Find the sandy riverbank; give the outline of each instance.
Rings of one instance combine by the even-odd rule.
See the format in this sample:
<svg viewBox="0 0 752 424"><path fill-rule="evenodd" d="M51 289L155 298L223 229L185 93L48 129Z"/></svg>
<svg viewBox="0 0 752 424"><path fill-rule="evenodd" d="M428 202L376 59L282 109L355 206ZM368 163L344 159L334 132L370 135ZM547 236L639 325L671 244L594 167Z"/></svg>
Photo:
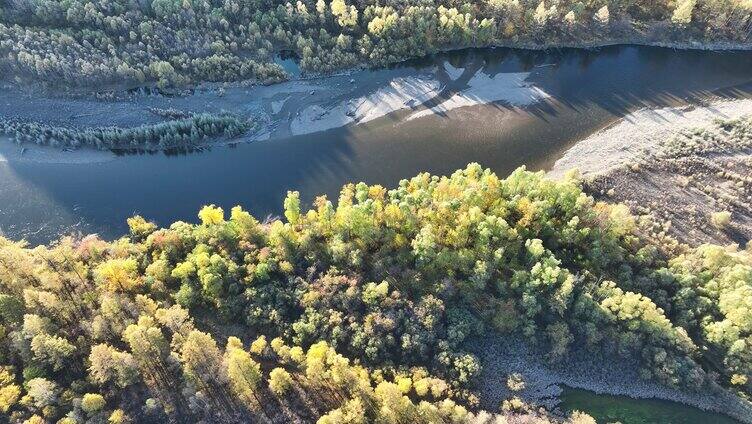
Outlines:
<svg viewBox="0 0 752 424"><path fill-rule="evenodd" d="M483 369L478 387L481 394L481 407L490 410L497 410L501 401L512 396L518 396L527 402L553 409L558 405L563 386L587 390L603 394L622 395L634 398L670 400L702 409L731 416L745 423L752 423L752 404L719 387L699 393L684 392L662 386L655 382L643 380L639 376L637 363L623 358L604 358L585 352L574 352L566 357L565 363L553 367L544 361L545 353L543 349L529 346L522 337L499 335L470 343L469 348L480 357ZM506 387L506 377L512 373L522 374L526 387L521 391L513 393Z"/></svg>
<svg viewBox="0 0 752 424"><path fill-rule="evenodd" d="M567 151L554 165L547 175L553 177L562 177L569 169L578 168L584 175L605 173L630 161L644 154L654 153L665 140L683 129L710 125L717 119L731 119L752 115L752 99L724 100L711 103L707 106L690 106L656 109L645 109L631 113L607 128L579 142Z"/></svg>
<svg viewBox="0 0 752 424"><path fill-rule="evenodd" d="M342 101L330 106L318 104L311 105L300 111L290 124L290 128L293 135L309 134L343 126L353 123L363 124L385 116L396 111L415 107L437 96L441 89L441 84L431 77L419 77L399 77L391 79L385 84L367 95Z"/></svg>
<svg viewBox="0 0 752 424"><path fill-rule="evenodd" d="M480 70L470 70L467 76L465 68L456 68L447 62L443 65L448 80L435 73L431 75L412 77L396 77L367 95L341 101L332 105L316 104L307 107L298 113L290 124L290 130L293 135L309 134L352 124L364 124L399 111L407 111L404 120L408 121L435 115L442 115L459 108L499 102L510 106L521 107L528 106L547 99L549 95L529 81L530 72L519 72L488 74ZM450 86L461 77L467 79L455 89Z"/></svg>
<svg viewBox="0 0 752 424"><path fill-rule="evenodd" d="M550 97L546 92L529 82L530 72L508 73L503 74L489 75L482 72L476 72L467 83L467 87L454 93L450 93L446 99L442 99L435 104L410 115L406 119L411 120L433 115L443 115L450 111L464 107L500 102L517 107L529 106ZM446 71L455 81L462 73L463 69L453 68Z"/></svg>

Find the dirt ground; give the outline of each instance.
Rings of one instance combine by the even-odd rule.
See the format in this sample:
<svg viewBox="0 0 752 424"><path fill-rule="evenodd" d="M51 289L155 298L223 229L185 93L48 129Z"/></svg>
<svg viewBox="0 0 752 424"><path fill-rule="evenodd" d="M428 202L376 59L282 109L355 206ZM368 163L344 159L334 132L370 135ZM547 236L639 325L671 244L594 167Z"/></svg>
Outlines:
<svg viewBox="0 0 752 424"><path fill-rule="evenodd" d="M667 235L691 246L707 243L726 245L735 243L744 248L752 238L752 147L746 134L740 136L724 130L718 124L710 128L712 142L702 142L692 148L685 148L691 144L690 137L679 135L672 141L681 148L677 149L662 148L655 152L643 154L603 173L595 175L586 180L585 189L599 200L624 203L637 215L653 217L652 236L661 238ZM723 212L731 214L727 223L723 218ZM704 134L696 138L702 139L709 137ZM749 125L748 119L744 125Z"/></svg>

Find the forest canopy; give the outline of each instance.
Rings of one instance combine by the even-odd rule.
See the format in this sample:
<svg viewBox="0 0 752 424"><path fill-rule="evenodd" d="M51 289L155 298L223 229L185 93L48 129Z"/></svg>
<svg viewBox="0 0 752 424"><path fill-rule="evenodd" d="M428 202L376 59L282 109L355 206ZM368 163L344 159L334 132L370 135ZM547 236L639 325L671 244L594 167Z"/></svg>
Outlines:
<svg viewBox="0 0 752 424"><path fill-rule="evenodd" d="M344 0L300 0L296 1L258 0L0 0L0 67L7 75L44 82L87 86L116 83L134 85L158 82L163 86L215 81L278 81L289 77L274 57L282 51L295 53L304 72L319 73L362 65L378 66L428 54L447 48L499 45L520 47L587 46L618 42L694 45L699 44L748 45L750 32L752 4L749 0L480 0L469 2L454 0L416 0L379 2Z"/></svg>
<svg viewBox="0 0 752 424"><path fill-rule="evenodd" d="M125 149L134 148L160 150L184 146L196 146L219 138L232 139L254 129L258 124L253 118L243 119L226 113L220 114L200 113L172 119L154 124L146 124L131 128L111 127L80 128L56 126L10 119L0 119L0 133L9 136L15 143L34 143L38 145L71 148L88 147L102 150L109 149Z"/></svg>
<svg viewBox="0 0 752 424"><path fill-rule="evenodd" d="M232 139L256 128L258 124L253 118L244 119L228 114L186 114L180 113L179 117L154 124L145 124L132 128L110 127L78 128L48 125L34 122L27 122L14 119L0 119L0 133L9 136L16 144L31 143L39 145L67 148L122 149L134 148L160 150L178 147L195 146L217 139ZM167 110L168 114L178 112Z"/></svg>
<svg viewBox="0 0 752 424"><path fill-rule="evenodd" d="M474 384L483 364L463 347L469 340L491 334L521 335L547 348L547 361L562 362L575 349L606 358L629 357L642 363L642 377L685 390L708 390L720 383L745 397L751 395L752 289L752 251L706 244L672 257L641 236L641 227L624 206L597 202L584 193L576 174L558 182L520 168L504 180L474 163L446 178L422 173L390 190L361 183L344 185L336 205L323 196L306 209L295 191L284 200L284 219L261 222L237 206L228 212L211 205L200 210L197 224L177 222L163 229L139 216L129 219L130 234L111 243L94 236L66 237L51 245L34 247L0 238L0 413L14 422L118 422L275 420L329 423L352 422L463 422L480 418ZM577 415L572 422L590 422L586 416Z"/></svg>

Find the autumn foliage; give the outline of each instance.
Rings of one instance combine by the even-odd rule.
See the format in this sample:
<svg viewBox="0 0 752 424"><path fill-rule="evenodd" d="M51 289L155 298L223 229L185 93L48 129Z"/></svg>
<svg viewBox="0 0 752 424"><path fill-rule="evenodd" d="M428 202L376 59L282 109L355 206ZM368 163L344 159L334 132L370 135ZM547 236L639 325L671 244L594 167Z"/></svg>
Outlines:
<svg viewBox="0 0 752 424"><path fill-rule="evenodd" d="M575 349L585 349L595 356L636 358L642 365L642 377L687 390L702 390L713 382L732 387L744 395L750 393L752 322L749 318L752 259L748 251L706 245L671 259L640 236L640 226L623 206L598 203L584 193L576 177L555 182L521 168L504 180L475 164L444 178L422 173L391 190L361 183L344 186L336 205L322 196L308 209L293 192L284 201L285 219L262 223L237 206L228 213L213 205L200 210L198 224L179 222L162 229L140 217L129 219L130 235L108 243L94 236L67 239L35 248L0 238L0 412L16 423L34 416L77 423L97 417L115 422L197 421L410 422L465 422L478 409L473 385L483 365L462 346L473 338L491 334L519 334L548 348L547 361L563 361Z"/></svg>

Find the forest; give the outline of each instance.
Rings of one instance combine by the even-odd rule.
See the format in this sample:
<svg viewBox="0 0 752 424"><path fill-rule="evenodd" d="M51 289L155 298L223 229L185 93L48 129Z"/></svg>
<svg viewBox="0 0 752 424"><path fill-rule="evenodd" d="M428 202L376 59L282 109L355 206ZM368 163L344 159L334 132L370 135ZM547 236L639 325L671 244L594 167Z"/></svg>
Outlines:
<svg viewBox="0 0 752 424"><path fill-rule="evenodd" d="M455 0L417 0L376 2L360 0L299 0L295 2L274 0L0 0L0 67L8 77L54 85L104 87L113 84L136 86L155 83L162 87L211 82L245 81L271 83L290 77L274 59L282 50L296 55L305 74L312 75L360 66L379 66L426 55L445 49L474 46L551 47L564 46L585 47L616 43L667 44L685 46L731 46L749 43L752 6L751 0L481 0L470 2Z"/></svg>
<svg viewBox="0 0 752 424"><path fill-rule="evenodd" d="M641 377L684 390L712 390L720 384L747 399L752 393L752 319L752 247L703 246L666 249L643 235L649 224L632 216L624 205L599 202L586 194L576 171L558 182L520 168L504 180L475 163L444 178L423 173L391 189L362 183L344 185L336 203L322 196L305 208L297 191L284 199L284 218L260 221L238 206L227 212L214 205L199 210L197 223L176 222L164 229L138 215L128 220L129 234L111 242L94 235L65 238L38 248L0 238L0 421L35 423L218 422L316 422L320 423L501 422L526 414L544 422L594 423L585 413L559 418L510 398L495 411L479 411L475 382L483 366L465 347L468 341L491 334L521 335L547 349L546 360L557 364L577 349L605 359L636 358L642 364Z"/></svg>
<svg viewBox="0 0 752 424"><path fill-rule="evenodd" d="M253 129L257 123L252 119L245 120L229 114L187 114L178 113L174 120L169 117L177 111L166 110L153 112L164 114L169 120L154 124L144 124L136 127L124 128L112 126L108 127L81 128L50 125L13 119L0 119L0 133L9 136L16 144L32 143L37 145L76 149L81 147L99 149L121 149L134 148L164 150L170 148L195 145L219 138L232 139Z"/></svg>

